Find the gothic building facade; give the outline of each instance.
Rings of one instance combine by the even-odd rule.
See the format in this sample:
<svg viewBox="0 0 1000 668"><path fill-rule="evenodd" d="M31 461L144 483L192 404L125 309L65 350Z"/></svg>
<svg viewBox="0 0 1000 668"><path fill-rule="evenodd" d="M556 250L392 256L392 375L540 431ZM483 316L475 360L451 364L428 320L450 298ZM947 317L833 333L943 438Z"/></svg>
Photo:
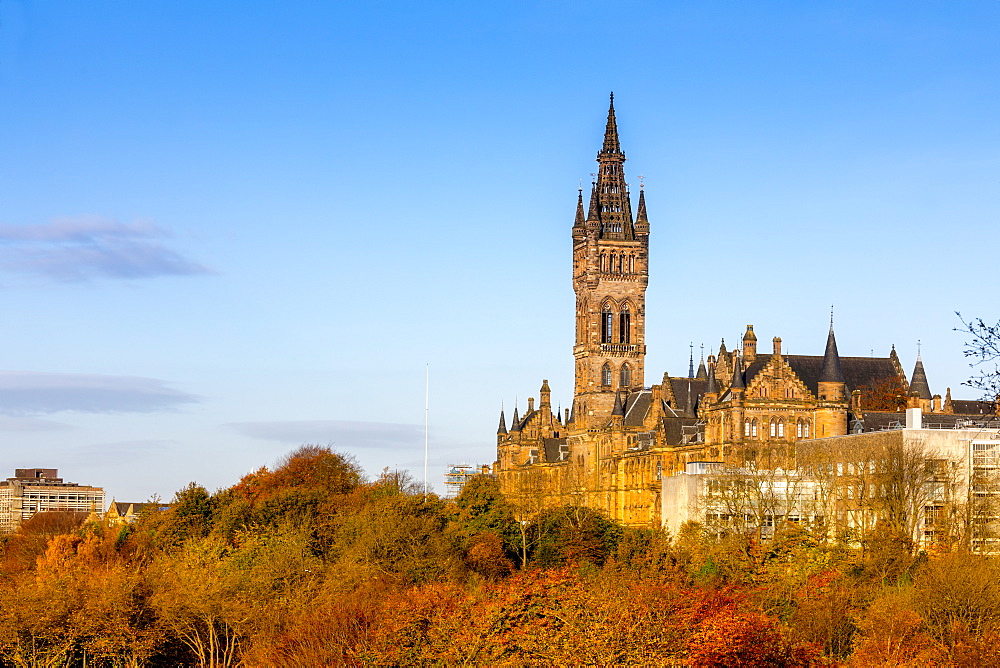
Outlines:
<svg viewBox="0 0 1000 668"><path fill-rule="evenodd" d="M562 415L553 409L548 381L542 381L537 407L532 397L523 416L516 406L509 426L501 410L494 469L504 491L524 509L571 503L594 507L629 525L659 526L661 480L695 462L721 462L726 466L795 467L795 441L883 429L901 420L905 406L924 408L928 420L953 421L974 419L992 411L991 403L953 401L932 395L920 357L909 380L893 348L887 357L840 357L832 323L821 355L784 355L780 338L774 338L771 352L759 352L752 324L747 327L740 346L728 351L725 342L694 371L693 356L687 377L664 376L647 387L645 383L645 294L649 278L649 222L642 187L634 213L624 171L625 155L620 146L612 95L603 144L597 155L598 169L586 208L580 189L572 231L572 272L575 297L574 392L572 407Z"/></svg>

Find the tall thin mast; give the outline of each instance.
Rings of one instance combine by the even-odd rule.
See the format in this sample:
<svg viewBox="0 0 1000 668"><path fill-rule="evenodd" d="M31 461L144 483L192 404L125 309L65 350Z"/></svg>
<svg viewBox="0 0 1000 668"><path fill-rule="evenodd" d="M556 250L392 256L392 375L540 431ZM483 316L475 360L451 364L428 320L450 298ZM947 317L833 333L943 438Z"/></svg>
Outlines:
<svg viewBox="0 0 1000 668"><path fill-rule="evenodd" d="M425 455L424 478L424 491L425 501L429 491L429 364L427 364L425 374Z"/></svg>

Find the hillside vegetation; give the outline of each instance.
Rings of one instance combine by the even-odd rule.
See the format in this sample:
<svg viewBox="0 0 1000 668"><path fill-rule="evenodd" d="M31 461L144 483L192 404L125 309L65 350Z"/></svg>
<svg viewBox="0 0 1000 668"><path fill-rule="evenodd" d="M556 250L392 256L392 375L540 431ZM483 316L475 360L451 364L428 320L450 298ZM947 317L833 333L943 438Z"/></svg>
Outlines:
<svg viewBox="0 0 1000 668"><path fill-rule="evenodd" d="M236 486L211 493L194 483L177 492L168 510L146 514L128 527L111 526L74 514L40 513L4 541L0 558L0 657L9 666L229 666L646 664L711 666L888 665L1000 665L1000 570L992 560L961 552L915 553L907 543L886 533L857 550L789 525L767 544L742 535L712 535L693 524L676 536L622 527L594 511L578 507L554 508L521 525L492 478L474 478L455 502L424 496L406 475L388 472L368 481L351 457L310 445L293 452L275 467L247 474Z"/></svg>

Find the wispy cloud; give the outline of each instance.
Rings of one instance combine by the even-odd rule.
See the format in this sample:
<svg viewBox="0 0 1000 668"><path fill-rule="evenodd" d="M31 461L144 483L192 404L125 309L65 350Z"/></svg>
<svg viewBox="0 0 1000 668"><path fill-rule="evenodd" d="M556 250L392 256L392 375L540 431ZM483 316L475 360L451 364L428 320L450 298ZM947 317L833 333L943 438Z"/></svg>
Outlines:
<svg viewBox="0 0 1000 668"><path fill-rule="evenodd" d="M414 446L423 442L423 429L421 425L371 422L325 420L300 421L244 422L227 424L238 433L254 438L293 444L311 443L324 445L329 444L345 449L393 448L404 446Z"/></svg>
<svg viewBox="0 0 1000 668"><path fill-rule="evenodd" d="M59 219L45 225L20 225L0 224L0 270L10 273L42 276L61 281L78 282L100 277L130 279L169 275L184 275L212 273L209 268L185 257L163 243L171 236L168 231L148 221L125 223L96 216Z"/></svg>
<svg viewBox="0 0 1000 668"><path fill-rule="evenodd" d="M71 429L71 425L55 421L35 418L23 417L4 417L0 416L0 432L24 432L57 431Z"/></svg>
<svg viewBox="0 0 1000 668"><path fill-rule="evenodd" d="M0 371L0 414L15 417L71 411L90 413L105 413L128 412L147 413L174 410L183 404L197 402L199 397L170 388L163 380L141 377L88 374L68 374L15 371Z"/></svg>

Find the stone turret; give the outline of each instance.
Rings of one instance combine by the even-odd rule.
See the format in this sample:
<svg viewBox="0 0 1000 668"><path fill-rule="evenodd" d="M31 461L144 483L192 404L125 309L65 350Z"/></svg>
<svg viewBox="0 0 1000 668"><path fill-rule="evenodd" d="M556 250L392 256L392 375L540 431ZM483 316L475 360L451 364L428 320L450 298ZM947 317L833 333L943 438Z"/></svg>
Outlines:
<svg viewBox="0 0 1000 668"><path fill-rule="evenodd" d="M756 356L757 338L753 330L753 325L747 325L747 329L743 339L743 357L747 366L753 363Z"/></svg>

